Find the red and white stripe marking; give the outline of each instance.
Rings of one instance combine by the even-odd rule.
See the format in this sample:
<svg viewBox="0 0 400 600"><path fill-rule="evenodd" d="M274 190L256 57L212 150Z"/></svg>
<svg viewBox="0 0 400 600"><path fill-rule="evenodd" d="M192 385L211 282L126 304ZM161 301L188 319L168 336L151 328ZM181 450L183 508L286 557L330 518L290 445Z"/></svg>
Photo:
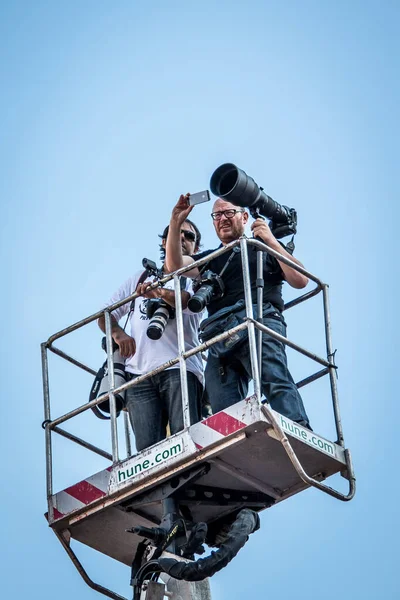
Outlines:
<svg viewBox="0 0 400 600"><path fill-rule="evenodd" d="M261 415L260 406L255 397L250 397L190 427L189 434L198 450L215 443L255 422L265 419ZM94 475L52 496L53 516L49 521L52 523L77 510L81 509L99 499L107 496L109 488L111 466L109 468Z"/></svg>
<svg viewBox="0 0 400 600"><path fill-rule="evenodd" d="M53 522L76 510L80 509L107 495L111 468L108 468L54 495L52 499L53 503Z"/></svg>
<svg viewBox="0 0 400 600"><path fill-rule="evenodd" d="M251 397L229 407L222 411L192 426L189 431L192 438L197 448L201 449L213 443L217 442L259 420L260 420L260 406L255 397Z"/></svg>

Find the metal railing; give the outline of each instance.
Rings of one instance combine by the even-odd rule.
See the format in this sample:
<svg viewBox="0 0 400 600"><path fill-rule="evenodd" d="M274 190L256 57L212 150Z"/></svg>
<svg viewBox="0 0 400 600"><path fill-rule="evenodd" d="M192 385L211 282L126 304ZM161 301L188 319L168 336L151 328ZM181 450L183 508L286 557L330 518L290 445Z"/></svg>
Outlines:
<svg viewBox="0 0 400 600"><path fill-rule="evenodd" d="M257 240L244 237L219 249L205 257L153 283L149 289L153 289L170 281L174 280L178 345L178 355L150 372L139 376L119 387L115 387L111 327L111 312L138 297L137 292L56 333L41 345L44 404L44 423L46 446L46 476L48 501L53 493L53 477L52 432L57 433L115 463L119 462L118 428L115 395L172 366L179 365L182 389L183 422L186 429L190 424L186 364L186 360L193 355L204 351L218 341L226 339L241 329L248 328L249 346L254 392L261 404L260 365L257 356L256 328L260 339L263 332L321 365L323 369L298 382L297 387L302 387L324 376L329 375L334 418L337 436L337 443L344 448L344 438L340 414L333 349L332 345L328 285L299 265ZM325 328L326 358L321 357L284 337L253 318L253 303L248 262L248 245L257 247L259 257L266 252L304 275L317 285L314 289L285 304L285 310L297 305L322 292ZM200 267L212 259L230 251L240 245L242 261L246 317L243 323L188 351L185 350L181 297L180 277L195 267ZM95 399L80 406L65 414L54 419L51 419L48 363L48 350L94 376L97 372L53 345L55 341L99 319L103 314L105 319L109 391ZM110 398L110 416L112 455L101 449L59 427L63 423ZM348 495L342 494L308 476L300 464L285 434L271 412L267 404L264 404L262 410L272 425L287 454L300 478L307 483L341 500L350 500L355 494L355 479L349 450L345 450L346 467L350 486ZM129 422L124 412L124 422L127 456L131 456Z"/></svg>

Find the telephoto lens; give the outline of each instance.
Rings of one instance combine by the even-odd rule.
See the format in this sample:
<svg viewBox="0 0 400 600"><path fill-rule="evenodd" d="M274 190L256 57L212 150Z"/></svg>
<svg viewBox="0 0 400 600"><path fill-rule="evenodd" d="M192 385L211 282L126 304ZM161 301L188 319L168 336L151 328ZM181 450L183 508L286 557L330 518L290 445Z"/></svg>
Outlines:
<svg viewBox="0 0 400 600"><path fill-rule="evenodd" d="M282 205L275 201L265 193L262 187L258 186L256 182L242 170L232 163L225 163L216 169L211 177L210 184L210 188L213 194L237 206L248 207L253 218L257 218L261 215L271 220L270 226L272 232L277 239L290 235L296 234L297 230L297 214L295 209Z"/></svg>
<svg viewBox="0 0 400 600"><path fill-rule="evenodd" d="M117 388L126 383L125 360L120 354L119 347L113 339L113 353L114 375L115 387ZM108 368L107 364L105 362L104 369L104 377L97 383L98 387L95 391L95 396L96 398L104 394L109 391ZM124 402L125 391L115 395L117 411L119 413L122 409ZM110 404L108 399L98 405L100 409L108 413L110 412ZM106 350L106 337L102 337L102 347L105 352Z"/></svg>
<svg viewBox="0 0 400 600"><path fill-rule="evenodd" d="M167 304L164 300L155 299L149 301L147 305L147 316L151 319L146 331L148 337L153 340L157 340L161 338L167 325L169 318L173 318L175 316L175 312L174 308Z"/></svg>

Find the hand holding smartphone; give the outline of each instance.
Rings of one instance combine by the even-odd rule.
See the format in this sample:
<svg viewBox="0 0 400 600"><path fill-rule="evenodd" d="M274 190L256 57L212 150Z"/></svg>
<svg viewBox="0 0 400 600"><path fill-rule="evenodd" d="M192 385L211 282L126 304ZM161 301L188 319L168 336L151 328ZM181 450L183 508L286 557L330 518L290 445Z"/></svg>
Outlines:
<svg viewBox="0 0 400 600"><path fill-rule="evenodd" d="M210 201L211 197L210 196L210 192L207 190L205 190L194 194L190 194L189 199L189 206L193 206L204 202Z"/></svg>

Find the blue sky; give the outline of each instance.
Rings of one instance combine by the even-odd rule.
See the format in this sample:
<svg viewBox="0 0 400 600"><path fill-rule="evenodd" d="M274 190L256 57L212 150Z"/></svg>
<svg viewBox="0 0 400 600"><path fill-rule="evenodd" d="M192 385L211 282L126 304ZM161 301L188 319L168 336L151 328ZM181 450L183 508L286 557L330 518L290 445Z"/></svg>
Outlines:
<svg viewBox="0 0 400 600"><path fill-rule="evenodd" d="M338 348L339 390L346 443L352 450L358 483L357 497L347 505L313 490L307 491L263 513L261 530L253 535L234 563L212 579L213 600L280 596L281 600L315 598L350 600L398 597L395 558L398 536L397 483L399 414L396 383L397 297L398 182L399 10L398 2L234 1L137 1L29 2L15 0L0 7L1 158L1 247L3 267L3 391L2 444L5 469L2 500L3 540L1 554L3 590L17 598L94 598L97 594L86 587L43 518L46 506L40 343L56 331L98 310L117 287L140 267L143 256L158 259L158 237L180 192L207 189L211 173L223 162L234 162L246 171L277 201L297 208L300 220L295 253L308 269L330 284L334 348ZM54 356L50 362L53 417L86 401L91 380ZM104 466L63 440L55 442L56 490L69 485ZM289 337L316 352L324 353L320 299L288 314ZM82 558L93 578L130 598L128 570L82 548ZM328 384L320 380L303 393L315 431L334 439ZM96 369L103 359L98 331L94 324L59 345ZM86 414L70 430L110 448L108 427ZM204 248L217 246L207 204L193 210L192 217L203 233ZM290 352L290 367L296 379L308 375L314 366Z"/></svg>

